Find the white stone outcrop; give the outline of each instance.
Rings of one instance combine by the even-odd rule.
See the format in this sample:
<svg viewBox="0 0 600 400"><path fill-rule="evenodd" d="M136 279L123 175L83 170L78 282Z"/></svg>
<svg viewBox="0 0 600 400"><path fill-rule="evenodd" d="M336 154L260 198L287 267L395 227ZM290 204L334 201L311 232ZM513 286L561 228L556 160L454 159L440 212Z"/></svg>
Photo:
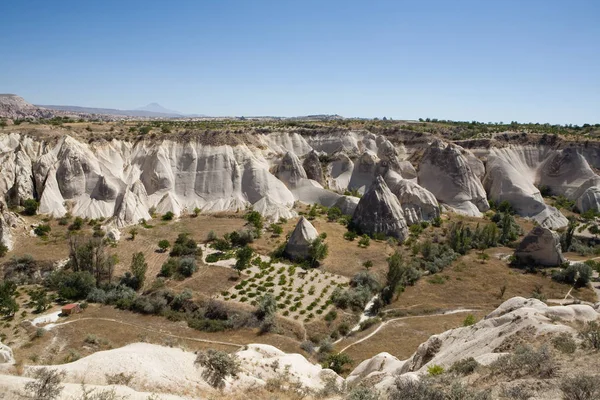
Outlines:
<svg viewBox="0 0 600 400"><path fill-rule="evenodd" d="M434 195L426 189L414 182L403 178L397 173L390 170L385 176L385 180L390 190L399 200L403 210L404 216L408 225L416 224L422 221L429 221L440 216L440 207Z"/></svg>
<svg viewBox="0 0 600 400"><path fill-rule="evenodd" d="M483 183L490 198L497 202L508 201L516 212L523 217L528 217L538 222L541 226L556 229L564 227L568 224L568 220L554 207L546 205L539 190L533 183L531 171L524 173L522 171L530 169L509 149L493 150L488 157L486 174Z"/></svg>
<svg viewBox="0 0 600 400"><path fill-rule="evenodd" d="M560 236L556 233L547 228L536 226L525 236L516 249L514 255L518 264L529 265L537 265L551 267L560 265L564 263L565 259L561 251Z"/></svg>
<svg viewBox="0 0 600 400"><path fill-rule="evenodd" d="M314 240L318 238L318 232L314 227L305 217L301 217L287 242L285 249L285 253L293 259L306 259L309 255L310 247Z"/></svg>
<svg viewBox="0 0 600 400"><path fill-rule="evenodd" d="M12 349L9 347L0 342L0 364L9 364L14 363L14 359Z"/></svg>
<svg viewBox="0 0 600 400"><path fill-rule="evenodd" d="M382 391L391 386L398 375L411 380L427 374L428 366L439 365L447 369L456 362L471 357L485 366L504 354L501 349L506 348L505 344L514 342L516 336L524 332L536 336L554 335L565 333L576 336L577 332L573 327L555 321L565 321L571 323L579 323L598 320L600 315L594 308L588 305L550 306L536 299L526 299L522 297L515 297L506 301L482 320L471 326L452 329L431 337L419 346L415 353L408 360L402 361L386 353L382 353L364 361L355 368L347 378L347 382L354 384L366 382Z"/></svg>
<svg viewBox="0 0 600 400"><path fill-rule="evenodd" d="M461 147L453 144L445 144L439 140L435 140L426 150L419 166L418 177L419 184L427 189L441 202L446 204L458 212L473 216L481 216L481 212L487 211L489 207L485 191L476 173L472 168L473 160L469 161L472 155Z"/></svg>

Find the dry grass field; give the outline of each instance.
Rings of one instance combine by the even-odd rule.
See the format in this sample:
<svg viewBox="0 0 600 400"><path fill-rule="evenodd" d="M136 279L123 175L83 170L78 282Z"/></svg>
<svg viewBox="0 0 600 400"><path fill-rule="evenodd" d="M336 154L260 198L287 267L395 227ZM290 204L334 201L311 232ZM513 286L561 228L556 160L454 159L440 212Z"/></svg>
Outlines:
<svg viewBox="0 0 600 400"><path fill-rule="evenodd" d="M338 351L352 344L347 350L355 364L384 350L401 359L407 358L431 335L459 326L469 312L479 319L509 298L515 296L530 297L533 293L549 299L562 299L571 287L553 281L545 273L527 274L521 270L511 269L502 258L513 253L513 249L498 247L485 250L485 261L477 250L459 258L433 278L424 275L414 286L407 287L385 310L387 322L372 336L356 345L352 345L380 328L378 324L344 339L334 347ZM210 347L228 350L253 342L272 344L287 352L301 352L299 344L308 338L324 338L342 322L353 326L359 317L348 311L338 310L338 318L332 323L326 323L319 314L302 326L303 317L297 320L280 319L281 333L260 335L257 330L247 329L217 333L201 332L190 328L183 322L172 322L162 317L141 315L107 306L92 305L81 314L59 319L59 323L70 322L58 326L37 338L35 330L22 325L23 320L35 317L27 307L25 294L21 299L22 309L29 310L25 316L17 315L13 321L2 321L0 331L14 347L16 358L21 363L62 363L97 351L141 341L180 347L192 350ZM146 287L151 285L169 254L158 251L158 240L165 239L174 242L179 233L186 233L199 242L203 242L211 230L219 236L244 227L246 222L241 212L212 215L184 216L172 221L162 221L159 217L148 222L151 228L138 227L135 239L131 240L128 228L123 230L120 242L108 249L120 259L115 272L115 278L128 270L133 252L142 252L148 264ZM344 281L363 269L363 263L369 260L373 262L372 270L383 283L387 267L387 257L399 250L405 259L412 257L411 247L373 240L367 248L358 247L358 240L350 241L344 239L345 227L320 215L312 222L319 233L325 233L329 254L319 268L319 274L326 276L340 275ZM229 267L205 264L198 258L199 270L189 278L182 280L168 279L166 286L178 292L188 289L193 291L194 299L222 297L221 292L233 293L237 274ZM29 254L39 261L56 261L68 257L67 227L59 225L57 220L50 220L51 232L47 239L31 237L24 231L18 238L16 248L9 256ZM265 256L284 242L286 233L291 232L296 222L295 218L283 224L283 234L277 238L267 231L251 245L255 251ZM490 221L447 213L441 228L428 227L420 235L418 241L445 236L450 221L460 221L473 226ZM581 300L597 301L593 290L586 288L573 291L573 295ZM533 227L533 223L519 218L518 222L526 233ZM472 311L446 315L432 314L466 308ZM40 222L41 217L24 217L28 225ZM252 311L252 305L235 302L228 302ZM91 235L93 229L85 224L82 233ZM244 274L241 279L247 279L250 275Z"/></svg>

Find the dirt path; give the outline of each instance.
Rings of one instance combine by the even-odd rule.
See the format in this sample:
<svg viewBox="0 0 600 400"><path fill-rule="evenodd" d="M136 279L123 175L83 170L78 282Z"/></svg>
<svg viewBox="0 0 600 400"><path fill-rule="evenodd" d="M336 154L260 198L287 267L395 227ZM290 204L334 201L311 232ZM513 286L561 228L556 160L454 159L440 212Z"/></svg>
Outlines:
<svg viewBox="0 0 600 400"><path fill-rule="evenodd" d="M439 313L422 315L401 317L391 319L383 322L372 332L366 336L348 345L338 352L341 353L353 346L369 339L375 335L384 327L390 323L400 320L415 318L423 318L436 316L443 315L449 315L459 313L478 311L474 309L457 309Z"/></svg>
<svg viewBox="0 0 600 400"><path fill-rule="evenodd" d="M45 326L45 329L49 330L56 327L87 320L105 321L112 322L145 330L151 332L180 339L212 344L216 344L240 348L244 346L243 344L228 342L218 341L206 339L202 339L190 337L180 336L157 330L145 327L140 325L124 322L118 320L107 318L100 318L90 317L88 318L82 318L68 321L56 324L49 324Z"/></svg>

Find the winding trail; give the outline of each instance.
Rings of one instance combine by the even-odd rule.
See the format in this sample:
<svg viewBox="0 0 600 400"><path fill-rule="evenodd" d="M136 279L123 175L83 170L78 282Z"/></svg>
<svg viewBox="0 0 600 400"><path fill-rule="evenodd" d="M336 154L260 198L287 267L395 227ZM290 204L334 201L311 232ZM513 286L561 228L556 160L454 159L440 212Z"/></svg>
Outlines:
<svg viewBox="0 0 600 400"><path fill-rule="evenodd" d="M423 318L435 316L456 314L459 313L479 311L475 309L456 309L439 313L427 314L423 315L409 316L394 318L383 322L372 332L366 336L348 345L338 352L341 353L353 346L369 339L375 335L384 327L388 324L396 321L401 320L415 318Z"/></svg>
<svg viewBox="0 0 600 400"><path fill-rule="evenodd" d="M49 324L45 326L45 329L49 330L59 326L75 323L81 321L91 320L112 322L145 330L151 332L180 339L212 344L216 344L240 348L244 347L244 345L236 343L196 338L176 335L135 324L125 322L114 319L106 318L86 317L84 318L76 319L56 324Z"/></svg>

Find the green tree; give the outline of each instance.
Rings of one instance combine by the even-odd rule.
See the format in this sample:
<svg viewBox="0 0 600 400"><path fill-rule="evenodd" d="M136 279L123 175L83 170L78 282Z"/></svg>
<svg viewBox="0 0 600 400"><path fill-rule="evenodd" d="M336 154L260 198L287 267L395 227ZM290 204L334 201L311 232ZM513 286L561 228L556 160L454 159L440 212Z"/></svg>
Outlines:
<svg viewBox="0 0 600 400"><path fill-rule="evenodd" d="M132 241L136 239L135 238L138 233L138 229L134 227L133 227L129 230L130 236L131 234L131 239Z"/></svg>
<svg viewBox="0 0 600 400"><path fill-rule="evenodd" d="M239 276L241 276L241 272L247 268L251 260L253 253L252 248L247 245L239 249L236 253L236 263L233 268L237 271Z"/></svg>
<svg viewBox="0 0 600 400"><path fill-rule="evenodd" d="M158 246L160 250L160 251L164 253L170 247L170 243L168 240L164 239L158 242Z"/></svg>
<svg viewBox="0 0 600 400"><path fill-rule="evenodd" d="M236 354L228 354L227 352L210 349L205 352L199 352L194 363L203 367L202 377L212 386L215 388L223 388L225 384L225 378L229 376L237 377L240 370L240 364Z"/></svg>
<svg viewBox="0 0 600 400"><path fill-rule="evenodd" d="M145 260L144 254L141 252L136 252L132 257L132 262L130 268L130 270L135 280L134 286L131 287L135 290L142 289L144 284L146 276L146 273L148 266Z"/></svg>
<svg viewBox="0 0 600 400"><path fill-rule="evenodd" d="M569 222L567 228L561 241L562 249L563 252L567 252L570 249L573 242L573 238L574 236L575 230L578 224L577 220L574 218L569 218Z"/></svg>
<svg viewBox="0 0 600 400"><path fill-rule="evenodd" d="M259 299L256 311L254 312L259 320L264 320L268 318L274 317L277 309L277 302L275 298L272 294L268 293Z"/></svg>
<svg viewBox="0 0 600 400"><path fill-rule="evenodd" d="M195 207L193 211L193 215L194 217L198 217L200 215L201 211L201 209L197 207Z"/></svg>
<svg viewBox="0 0 600 400"><path fill-rule="evenodd" d="M245 218L248 222L250 224L254 227L258 238L259 236L260 238L260 233L263 228L264 223L262 215L259 212L255 211L249 211L245 216Z"/></svg>
<svg viewBox="0 0 600 400"><path fill-rule="evenodd" d="M318 237L312 241L309 247L309 261L312 267L318 266L320 261L326 258L328 254L328 245L324 243L322 238Z"/></svg>
<svg viewBox="0 0 600 400"><path fill-rule="evenodd" d="M328 220L329 221L331 222L336 221L343 215L341 209L335 206L328 208L327 216Z"/></svg>
<svg viewBox="0 0 600 400"><path fill-rule="evenodd" d="M56 369L40 368L33 370L33 376L34 380L27 383L24 388L25 390L25 398L40 400L53 400L58 398L62 392L64 387L60 384L64 376L64 372L58 372Z"/></svg>
<svg viewBox="0 0 600 400"><path fill-rule="evenodd" d="M39 206L39 203L34 199L30 198L30 199L25 200L23 204L24 209L23 212L25 215L29 215L31 216L36 214Z"/></svg>
<svg viewBox="0 0 600 400"><path fill-rule="evenodd" d="M403 264L402 255L396 251L393 255L388 258L388 271L386 275L386 284L382 290L381 297L382 301L386 304L390 304L400 284L405 283L407 280L405 276L407 270Z"/></svg>
<svg viewBox="0 0 600 400"><path fill-rule="evenodd" d="M15 283L7 280L7 281L0 282L0 315L5 316L12 316L19 310L19 306L15 299L16 289L17 287Z"/></svg>
<svg viewBox="0 0 600 400"><path fill-rule="evenodd" d="M369 247L370 243L370 239L368 235L364 234L359 241L358 244L359 247L363 247L364 248Z"/></svg>
<svg viewBox="0 0 600 400"><path fill-rule="evenodd" d="M368 271L373 267L373 262L370 260L368 260L363 263L363 267Z"/></svg>
<svg viewBox="0 0 600 400"><path fill-rule="evenodd" d="M162 220L165 221L169 221L173 220L173 219L175 215L173 212L169 211L162 216Z"/></svg>
<svg viewBox="0 0 600 400"><path fill-rule="evenodd" d="M338 353L336 354L330 354L324 362L323 367L328 368L339 374L341 373L346 365L352 363L352 359L345 353Z"/></svg>
<svg viewBox="0 0 600 400"><path fill-rule="evenodd" d="M84 299L96 285L96 281L93 275L87 271L78 271L74 272L70 271L60 270L59 271L55 271L48 277L47 284L50 288L57 291L60 297L70 300L75 300Z"/></svg>
<svg viewBox="0 0 600 400"><path fill-rule="evenodd" d="M98 284L106 281L110 282L114 272L114 267L117 261L116 256L109 255L106 249L106 244L102 238L93 237L89 238L76 234L70 236L69 241L70 254L69 257L69 266L74 272L82 271L86 271L92 274Z"/></svg>
<svg viewBox="0 0 600 400"><path fill-rule="evenodd" d="M281 225L277 224L272 224L270 226L270 230L273 232L273 236L280 236L283 232L283 228Z"/></svg>
<svg viewBox="0 0 600 400"><path fill-rule="evenodd" d="M44 311L48 308L50 304L50 300L47 295L47 291L44 289L39 289L33 291L30 296L31 300L35 308L35 313L40 313Z"/></svg>

